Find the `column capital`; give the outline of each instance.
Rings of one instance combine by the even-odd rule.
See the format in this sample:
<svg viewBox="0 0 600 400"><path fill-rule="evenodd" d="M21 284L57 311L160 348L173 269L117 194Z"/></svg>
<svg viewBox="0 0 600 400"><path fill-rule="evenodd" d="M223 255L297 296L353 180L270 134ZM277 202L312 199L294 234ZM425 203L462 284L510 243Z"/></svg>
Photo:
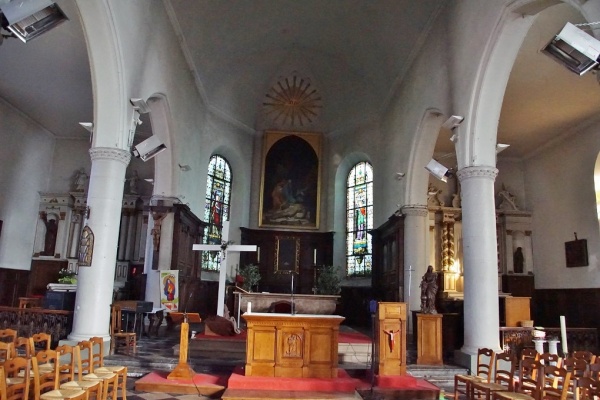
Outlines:
<svg viewBox="0 0 600 400"><path fill-rule="evenodd" d="M466 167L459 170L456 174L458 176L460 183L471 178L483 178L488 179L494 181L498 173L498 169L494 167L488 166L477 166L473 167Z"/></svg>
<svg viewBox="0 0 600 400"><path fill-rule="evenodd" d="M406 205L401 207L401 211L403 215L412 216L419 216L424 217L428 215L428 209L426 205Z"/></svg>
<svg viewBox="0 0 600 400"><path fill-rule="evenodd" d="M97 147L89 149L89 153L92 161L99 160L113 160L118 161L122 163L126 166L128 165L131 159L131 155L128 151L121 149L115 148Z"/></svg>

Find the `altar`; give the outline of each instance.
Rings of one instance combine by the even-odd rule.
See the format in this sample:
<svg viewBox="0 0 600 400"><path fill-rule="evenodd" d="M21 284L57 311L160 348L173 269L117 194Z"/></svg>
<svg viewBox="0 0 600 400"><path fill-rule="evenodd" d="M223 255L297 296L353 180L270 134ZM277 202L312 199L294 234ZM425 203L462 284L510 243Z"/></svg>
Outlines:
<svg viewBox="0 0 600 400"><path fill-rule="evenodd" d="M246 359L245 376L287 377L296 378L336 378L338 374L338 342L339 326L345 317L334 315L292 314L265 313L247 313L242 316L246 320L247 326Z"/></svg>
<svg viewBox="0 0 600 400"><path fill-rule="evenodd" d="M234 292L235 298L235 309L237 312L237 321L240 321L240 314L247 311L248 307L248 303L251 303L251 311L259 313L272 312L274 307L278 304L286 303L294 305L294 309L297 314L307 314L330 315L335 312L339 295L313 295L297 294L271 293Z"/></svg>

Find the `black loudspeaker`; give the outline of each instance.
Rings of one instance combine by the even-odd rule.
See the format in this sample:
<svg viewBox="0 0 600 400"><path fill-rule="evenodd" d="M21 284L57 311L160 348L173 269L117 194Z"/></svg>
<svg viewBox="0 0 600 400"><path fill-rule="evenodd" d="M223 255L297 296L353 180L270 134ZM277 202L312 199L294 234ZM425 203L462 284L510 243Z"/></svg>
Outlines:
<svg viewBox="0 0 600 400"><path fill-rule="evenodd" d="M57 310L74 311L76 292L69 292L47 291L47 292L44 298L43 307L44 309Z"/></svg>

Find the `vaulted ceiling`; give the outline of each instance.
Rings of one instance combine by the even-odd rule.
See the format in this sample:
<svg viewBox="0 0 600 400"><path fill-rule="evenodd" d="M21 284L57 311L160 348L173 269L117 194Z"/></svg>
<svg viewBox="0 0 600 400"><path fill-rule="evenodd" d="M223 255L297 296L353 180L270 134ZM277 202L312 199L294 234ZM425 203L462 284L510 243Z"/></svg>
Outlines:
<svg viewBox="0 0 600 400"><path fill-rule="evenodd" d="M447 1L442 0L330 0L255 0L251 1L164 0L174 27L182 36L181 46L196 77L200 93L215 112L250 129L260 129L261 108L269 89L281 79L293 75L296 68L327 103L318 119L318 128L327 132L378 119L427 36L430 26ZM509 81L499 124L499 142L512 145L502 155L520 158L535 153L541 146L559 136L569 127L594 119L600 104L600 88L593 73L578 78L538 52L540 48L568 22L580 22L583 18L566 5L558 5L549 9L539 16L523 44ZM59 137L87 138L87 133L77 122L93 120L92 88L86 47L74 0L57 0L71 20L26 45L15 39L5 39L0 47L0 96L15 108ZM440 138L439 151L450 149L447 138Z"/></svg>

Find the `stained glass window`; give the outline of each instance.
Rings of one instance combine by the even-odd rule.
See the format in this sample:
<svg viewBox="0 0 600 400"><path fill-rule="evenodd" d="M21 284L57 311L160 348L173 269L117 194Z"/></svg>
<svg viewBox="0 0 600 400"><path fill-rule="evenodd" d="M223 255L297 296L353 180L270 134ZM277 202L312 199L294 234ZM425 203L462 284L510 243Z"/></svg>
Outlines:
<svg viewBox="0 0 600 400"><path fill-rule="evenodd" d="M221 244L221 237L223 222L228 220L231 189L231 171L229 163L222 157L218 155L213 155L210 160L208 167L206 193L206 198L204 212L204 221L208 223L204 231L204 244ZM220 266L220 261L219 252L210 252L204 251L202 254L202 268L205 270L218 271Z"/></svg>
<svg viewBox="0 0 600 400"><path fill-rule="evenodd" d="M367 162L360 162L353 167L348 175L347 186L347 207L346 240L347 276L367 276L371 275L372 265L372 239L369 230L373 229L373 170L371 164Z"/></svg>

